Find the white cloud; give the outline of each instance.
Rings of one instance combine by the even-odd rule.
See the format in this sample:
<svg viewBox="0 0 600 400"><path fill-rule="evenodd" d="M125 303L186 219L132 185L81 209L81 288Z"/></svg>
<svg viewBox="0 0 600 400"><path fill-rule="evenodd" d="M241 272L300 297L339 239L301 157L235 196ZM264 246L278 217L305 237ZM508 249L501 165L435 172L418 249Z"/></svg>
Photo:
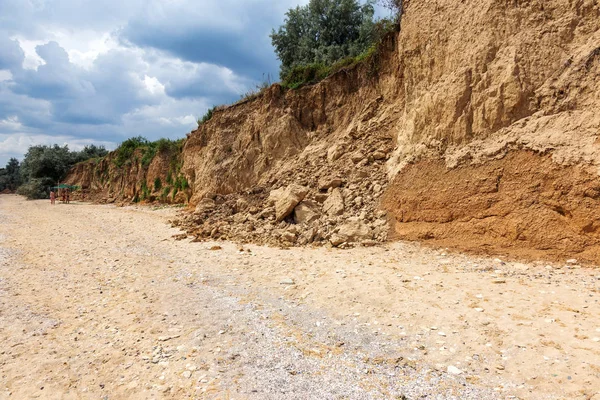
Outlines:
<svg viewBox="0 0 600 400"><path fill-rule="evenodd" d="M17 41L18 41L21 48L25 54L25 58L23 64L23 68L27 69L36 70L40 66L45 64L44 60L39 56L36 50L36 47L47 43L47 41L41 40L29 40L19 36L15 36L10 38Z"/></svg>
<svg viewBox="0 0 600 400"><path fill-rule="evenodd" d="M93 144L104 147L110 150L116 148L117 143L110 141L96 140L64 135L60 135L56 136L52 135L21 133L15 133L13 134L0 134L0 166L4 166L11 157L20 158L21 155L26 153L30 146L41 145L67 145L70 150L77 151L82 150L87 145Z"/></svg>
<svg viewBox="0 0 600 400"><path fill-rule="evenodd" d="M18 116L10 116L3 120L0 120L0 131L7 130L11 131L15 131L23 129L23 125L20 122Z"/></svg>
<svg viewBox="0 0 600 400"><path fill-rule="evenodd" d="M152 94L159 94L164 95L165 93L165 87L157 78L146 75L144 77L144 83L146 87L147 90Z"/></svg>
<svg viewBox="0 0 600 400"><path fill-rule="evenodd" d="M13 77L11 72L7 70L0 70L0 82L4 81L8 81L12 79L12 77Z"/></svg>

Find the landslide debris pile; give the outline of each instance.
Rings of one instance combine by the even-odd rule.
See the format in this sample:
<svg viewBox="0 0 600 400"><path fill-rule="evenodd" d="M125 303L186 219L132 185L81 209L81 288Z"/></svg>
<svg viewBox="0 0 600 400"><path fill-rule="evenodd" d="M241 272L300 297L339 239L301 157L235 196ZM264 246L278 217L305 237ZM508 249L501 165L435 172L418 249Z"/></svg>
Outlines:
<svg viewBox="0 0 600 400"><path fill-rule="evenodd" d="M387 214L379 209L379 201L388 182L385 165L393 148L393 141L387 130L369 118L374 109L381 105L382 97L375 98L374 102L363 105L357 100L355 105L361 109L354 115L347 114L350 123L337 126L328 121L326 113L336 114L344 109L332 101L331 110L314 108L305 103L302 109L292 110L289 105L298 107L300 99L308 95L318 95L323 88L315 87L298 92L284 92L279 86L273 86L261 101L243 104L216 114L210 122L191 135L184 150L184 171L198 159L204 162L196 168L210 168L211 173L196 173L194 200L197 204L194 211L174 223L198 239L223 239L277 245L329 244L342 247L358 244L370 245L387 240ZM212 133L232 125L240 128L228 131L231 136ZM267 113L251 111L265 106L271 110ZM340 94L339 101L359 94ZM307 112L304 117L296 118L293 114ZM316 121L314 113L322 113Z"/></svg>

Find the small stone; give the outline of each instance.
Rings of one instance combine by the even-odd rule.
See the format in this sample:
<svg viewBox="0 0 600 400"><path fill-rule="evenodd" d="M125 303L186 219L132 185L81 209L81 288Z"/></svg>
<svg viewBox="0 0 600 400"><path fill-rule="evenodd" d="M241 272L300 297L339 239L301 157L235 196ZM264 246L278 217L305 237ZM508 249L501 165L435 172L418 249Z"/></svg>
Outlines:
<svg viewBox="0 0 600 400"><path fill-rule="evenodd" d="M485 310L482 308L475 308L474 310L477 312L482 312Z"/></svg>
<svg viewBox="0 0 600 400"><path fill-rule="evenodd" d="M279 222L285 219L303 199L304 199L308 192L308 188L297 184L293 184L270 192L268 202L275 205L276 221Z"/></svg>
<svg viewBox="0 0 600 400"><path fill-rule="evenodd" d="M494 279L492 282L492 283L497 284L502 284L506 283L506 280L501 278L497 278L499 279Z"/></svg>
<svg viewBox="0 0 600 400"><path fill-rule="evenodd" d="M295 279L289 278L285 278L287 279L283 279L280 283L282 285L294 285L296 284L294 280Z"/></svg>
<svg viewBox="0 0 600 400"><path fill-rule="evenodd" d="M320 190L326 190L330 188L336 188L341 186L343 182L342 179L338 178L323 178L321 179L320 179L318 184Z"/></svg>
<svg viewBox="0 0 600 400"><path fill-rule="evenodd" d="M373 153L373 158L376 160L382 160L386 158L386 153L382 151L377 151Z"/></svg>
<svg viewBox="0 0 600 400"><path fill-rule="evenodd" d="M598 337L594 337L592 340L595 342L600 342L600 338Z"/></svg>
<svg viewBox="0 0 600 400"><path fill-rule="evenodd" d="M505 370L505 367L502 365L497 365L496 368L498 370Z"/></svg>
<svg viewBox="0 0 600 400"><path fill-rule="evenodd" d="M447 372L454 375L459 375L463 373L464 372L454 366L451 365L447 367Z"/></svg>
<svg viewBox="0 0 600 400"><path fill-rule="evenodd" d="M294 222L297 224L310 223L319 219L320 215L320 206L315 202L308 200L304 200L295 207L294 212Z"/></svg>
<svg viewBox="0 0 600 400"><path fill-rule="evenodd" d="M438 332L438 335L441 336L445 337L447 335L443 332Z"/></svg>
<svg viewBox="0 0 600 400"><path fill-rule="evenodd" d="M281 234L281 238L283 241L292 243L293 242L296 240L296 236L294 233L287 231Z"/></svg>
<svg viewBox="0 0 600 400"><path fill-rule="evenodd" d="M327 159L331 162L333 162L340 158L344 153L345 151L344 146L339 144L335 144L328 149L327 154Z"/></svg>
<svg viewBox="0 0 600 400"><path fill-rule="evenodd" d="M323 206L323 211L327 214L331 216L335 216L340 215L344 213L344 201L342 193L339 188L335 188L324 203Z"/></svg>
<svg viewBox="0 0 600 400"><path fill-rule="evenodd" d="M576 259L569 259L565 261L567 262L565 263L570 264L577 264L578 260Z"/></svg>
<svg viewBox="0 0 600 400"><path fill-rule="evenodd" d="M192 372L188 370L187 370L182 373L182 376L187 379L191 378L192 374Z"/></svg>
<svg viewBox="0 0 600 400"><path fill-rule="evenodd" d="M336 247L344 243L346 239L346 238L340 235L337 234L333 234L329 240L331 244L335 247Z"/></svg>
<svg viewBox="0 0 600 400"><path fill-rule="evenodd" d="M350 158L351 158L352 162L356 164L363 160L365 157L365 155L364 154L360 152L355 152L357 153L353 153Z"/></svg>
<svg viewBox="0 0 600 400"><path fill-rule="evenodd" d="M213 246L208 249L212 251L222 250L222 247L217 245Z"/></svg>

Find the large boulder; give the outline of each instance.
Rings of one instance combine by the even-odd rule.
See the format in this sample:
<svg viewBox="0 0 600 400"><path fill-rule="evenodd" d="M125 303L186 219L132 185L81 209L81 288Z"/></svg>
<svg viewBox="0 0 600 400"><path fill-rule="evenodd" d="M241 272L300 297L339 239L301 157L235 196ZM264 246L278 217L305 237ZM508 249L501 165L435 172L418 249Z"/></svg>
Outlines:
<svg viewBox="0 0 600 400"><path fill-rule="evenodd" d="M294 222L297 224L305 223L309 223L319 219L320 215L320 206L316 202L308 200L304 200L297 205L294 210Z"/></svg>
<svg viewBox="0 0 600 400"><path fill-rule="evenodd" d="M274 204L275 206L276 221L281 221L291 214L294 209L305 197L308 192L308 188L296 184L292 184L287 187L271 191L269 197L269 203Z"/></svg>
<svg viewBox="0 0 600 400"><path fill-rule="evenodd" d="M323 211L327 214L331 216L335 216L342 215L344 211L344 201L342 193L339 188L335 188L324 203L323 206Z"/></svg>
<svg viewBox="0 0 600 400"><path fill-rule="evenodd" d="M337 235L343 238L345 242L359 242L363 240L368 240L372 239L373 235L372 230L369 225L363 222L357 218L349 218L348 221L340 226Z"/></svg>

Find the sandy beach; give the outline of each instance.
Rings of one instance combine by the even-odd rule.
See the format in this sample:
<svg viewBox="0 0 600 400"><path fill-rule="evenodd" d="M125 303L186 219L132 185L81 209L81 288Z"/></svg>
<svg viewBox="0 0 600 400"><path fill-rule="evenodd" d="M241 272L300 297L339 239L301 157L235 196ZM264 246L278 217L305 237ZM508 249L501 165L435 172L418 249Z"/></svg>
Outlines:
<svg viewBox="0 0 600 400"><path fill-rule="evenodd" d="M120 207L75 203L50 207L49 201L27 201L16 195L0 195L0 399L386 399L390 398L479 399L600 399L600 270L571 259L558 263L529 263L465 255L398 241L381 247L344 250L320 248L281 249L222 242L193 242L172 237L182 233L167 222L177 215L178 208Z"/></svg>

